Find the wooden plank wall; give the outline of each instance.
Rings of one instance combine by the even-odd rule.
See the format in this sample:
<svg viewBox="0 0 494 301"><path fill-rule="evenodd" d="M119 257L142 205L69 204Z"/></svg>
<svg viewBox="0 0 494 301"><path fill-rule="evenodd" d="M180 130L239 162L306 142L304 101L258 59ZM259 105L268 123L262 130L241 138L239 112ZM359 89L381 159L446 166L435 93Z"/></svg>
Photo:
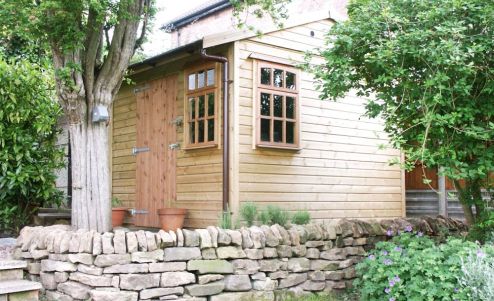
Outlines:
<svg viewBox="0 0 494 301"><path fill-rule="evenodd" d="M353 96L349 96L337 102L321 101L314 86L313 78L308 73L302 73L300 96L301 108L301 148L299 152L257 148L253 147L253 100L255 96L253 86L253 60L248 57L253 54L274 56L281 59L289 59L299 62L303 62L304 52L323 45L323 35L332 23L328 20L312 23L268 34L263 37L240 41L240 47L239 129L240 152L239 159L239 196L240 202L254 201L260 205L276 204L291 211L308 209L315 220L346 217L351 218L378 218L402 216L404 212L402 197L402 173L398 166L389 166L389 160L400 156L399 151L391 149L380 149L378 145L387 143L386 137L378 120L370 120L362 117L364 111L363 100ZM314 37L309 36L312 30Z"/></svg>

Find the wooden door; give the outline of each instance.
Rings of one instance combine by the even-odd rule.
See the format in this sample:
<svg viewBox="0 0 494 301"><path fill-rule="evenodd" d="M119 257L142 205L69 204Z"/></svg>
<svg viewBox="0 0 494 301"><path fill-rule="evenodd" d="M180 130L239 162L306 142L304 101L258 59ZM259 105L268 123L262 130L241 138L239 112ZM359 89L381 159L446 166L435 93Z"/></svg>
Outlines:
<svg viewBox="0 0 494 301"><path fill-rule="evenodd" d="M177 142L175 125L176 111L175 107L177 95L177 75L168 77L150 82L147 87L137 94L137 148L141 151L136 154L136 186L136 208L138 212L134 220L135 226L154 227L160 227L157 212L157 208L170 207L176 198L176 150L170 149L169 145Z"/></svg>

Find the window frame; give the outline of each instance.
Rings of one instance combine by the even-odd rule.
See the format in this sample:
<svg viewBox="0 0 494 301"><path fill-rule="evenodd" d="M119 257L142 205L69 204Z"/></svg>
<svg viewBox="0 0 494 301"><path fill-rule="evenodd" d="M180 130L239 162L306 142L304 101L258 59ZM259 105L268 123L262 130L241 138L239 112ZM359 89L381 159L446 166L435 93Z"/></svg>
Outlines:
<svg viewBox="0 0 494 301"><path fill-rule="evenodd" d="M184 150L217 147L220 142L219 132L220 118L220 102L219 102L221 90L221 69L219 63L211 62L206 62L204 63L200 63L184 70L184 143ZM193 97L197 99L200 96L204 96L205 101L204 110L204 116L199 118L198 113L199 104L196 99L194 110L197 117L194 118L195 125L195 140L198 141L198 121L204 120L204 137L206 141L208 134L207 120L214 119L214 140L210 141L191 143L190 140L190 123L192 120L190 114L189 98ZM205 87L189 90L189 75L193 73L197 73L200 71L205 71ZM208 118L208 99L207 95L214 92L214 117L212 118ZM214 82L212 86L207 86L207 69L214 69L215 71ZM198 81L198 75L195 78L195 85L197 88Z"/></svg>
<svg viewBox="0 0 494 301"><path fill-rule="evenodd" d="M254 147L293 150L300 150L300 132L301 127L300 112L300 70L292 66L283 64L263 61L259 60L255 60L254 69L254 83L255 103L254 107L255 125L254 129L255 141ZM273 79L274 69L279 69L286 73L287 71L295 74L295 89L284 88L271 85L266 85L261 83L261 68L271 68L271 81L275 80ZM266 93L270 95L270 116L261 115L261 93ZM261 120L266 119L270 120L270 141L261 141ZM274 116L274 95L284 96L282 117L278 117ZM282 142L274 142L274 120L279 120L283 122L283 127ZM294 118L287 118L286 113L286 96L294 97L295 105L295 114ZM286 143L286 122L294 122L294 143ZM283 80L286 81L286 75Z"/></svg>

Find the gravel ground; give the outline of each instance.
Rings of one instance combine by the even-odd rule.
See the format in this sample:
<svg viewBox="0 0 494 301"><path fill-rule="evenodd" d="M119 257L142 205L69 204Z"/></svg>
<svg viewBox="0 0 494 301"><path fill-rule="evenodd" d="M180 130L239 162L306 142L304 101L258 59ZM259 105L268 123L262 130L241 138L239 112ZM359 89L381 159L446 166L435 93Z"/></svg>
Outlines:
<svg viewBox="0 0 494 301"><path fill-rule="evenodd" d="M0 260L4 260L13 259L13 254L15 247L16 239L14 238L1 238L0 241Z"/></svg>

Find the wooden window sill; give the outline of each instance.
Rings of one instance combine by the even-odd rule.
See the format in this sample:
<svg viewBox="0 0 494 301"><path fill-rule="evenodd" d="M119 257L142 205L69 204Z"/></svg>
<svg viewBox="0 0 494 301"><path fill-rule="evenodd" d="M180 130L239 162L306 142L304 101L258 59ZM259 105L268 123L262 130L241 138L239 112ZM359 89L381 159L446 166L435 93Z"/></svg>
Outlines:
<svg viewBox="0 0 494 301"><path fill-rule="evenodd" d="M278 150L291 151L298 152L302 150L302 149L300 146L296 145L292 146L282 145L264 144L257 144L256 147L261 148L278 149Z"/></svg>
<svg viewBox="0 0 494 301"><path fill-rule="evenodd" d="M212 144L208 144L198 145L189 145L183 148L183 150L188 151L186 150L202 149L209 148L213 148L218 147L218 144L216 143Z"/></svg>

